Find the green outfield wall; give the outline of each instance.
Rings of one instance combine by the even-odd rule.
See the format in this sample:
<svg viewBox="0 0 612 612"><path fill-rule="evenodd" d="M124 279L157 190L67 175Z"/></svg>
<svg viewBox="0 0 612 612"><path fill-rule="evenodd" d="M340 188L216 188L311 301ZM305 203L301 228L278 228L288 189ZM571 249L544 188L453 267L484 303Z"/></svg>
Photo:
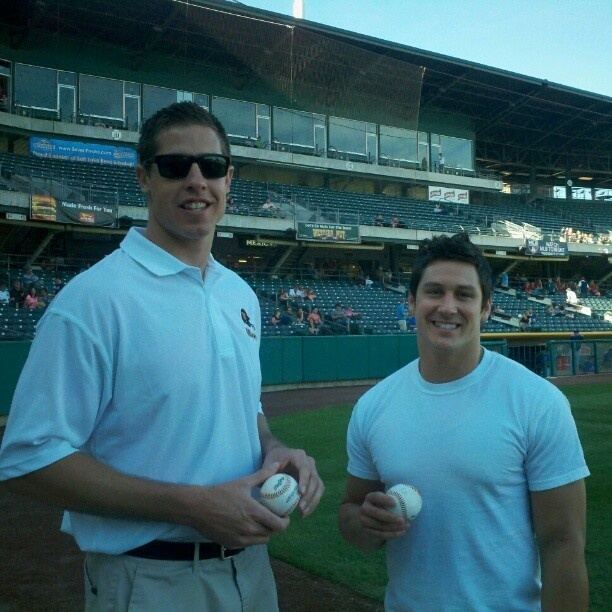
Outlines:
<svg viewBox="0 0 612 612"><path fill-rule="evenodd" d="M263 387L293 386L382 379L417 357L418 353L415 334L401 335L371 336L343 336L262 338L260 351L262 374ZM543 344L547 356L542 365L542 374L557 376L612 372L612 339L575 342L549 340ZM7 415L18 378L29 351L31 341L0 341L0 416ZM488 349L512 356L506 339L482 341Z"/></svg>
<svg viewBox="0 0 612 612"><path fill-rule="evenodd" d="M342 336L263 338L260 349L262 372L262 382L264 386L292 385L384 378L417 356L416 338L412 335L397 336ZM8 414L10 403L19 375L27 357L30 341L0 342L0 415Z"/></svg>

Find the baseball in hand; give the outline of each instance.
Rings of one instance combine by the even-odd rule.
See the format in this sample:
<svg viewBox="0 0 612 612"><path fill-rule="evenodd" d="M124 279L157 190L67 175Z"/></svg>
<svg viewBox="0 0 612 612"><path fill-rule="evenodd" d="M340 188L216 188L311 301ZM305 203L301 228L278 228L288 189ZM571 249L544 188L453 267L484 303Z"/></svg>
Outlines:
<svg viewBox="0 0 612 612"><path fill-rule="evenodd" d="M415 519L421 511L422 505L422 499L420 494L416 488L410 485L402 484L397 484L388 489L386 494L395 499L395 506L390 510L395 514L407 520L411 521Z"/></svg>
<svg viewBox="0 0 612 612"><path fill-rule="evenodd" d="M277 473L270 477L263 483L260 493L260 502L270 510L279 516L287 516L295 509L300 499L298 484L294 478L287 474L281 473Z"/></svg>

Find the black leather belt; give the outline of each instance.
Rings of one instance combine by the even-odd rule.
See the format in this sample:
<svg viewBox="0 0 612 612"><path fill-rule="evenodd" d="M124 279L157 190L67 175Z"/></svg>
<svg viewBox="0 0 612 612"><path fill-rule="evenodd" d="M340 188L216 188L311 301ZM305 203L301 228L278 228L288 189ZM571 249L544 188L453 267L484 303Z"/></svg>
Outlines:
<svg viewBox="0 0 612 612"><path fill-rule="evenodd" d="M216 543L206 542L197 543L187 542L174 542L155 540L142 546L129 550L123 554L136 557L159 560L174 561L190 561L196 559L203 560L217 558L222 560L227 559L243 551L245 548L229 549ZM197 556L195 549L199 549Z"/></svg>

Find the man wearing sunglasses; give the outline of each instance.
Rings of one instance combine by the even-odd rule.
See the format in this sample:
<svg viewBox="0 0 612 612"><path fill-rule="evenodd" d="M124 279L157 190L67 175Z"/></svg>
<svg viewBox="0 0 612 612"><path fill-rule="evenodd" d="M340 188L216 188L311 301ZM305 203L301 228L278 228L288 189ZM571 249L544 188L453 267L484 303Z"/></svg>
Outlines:
<svg viewBox="0 0 612 612"><path fill-rule="evenodd" d="M313 460L303 450L287 448L270 434L260 403L261 379L259 353L261 318L257 297L242 279L216 262L210 253L216 226L223 215L233 172L227 135L215 117L193 103L178 103L161 110L144 124L138 147L137 177L148 201L149 218L146 230L131 229L118 250L70 282L55 299L44 315L16 390L0 454L0 479L7 480L10 489L67 508L62 526L85 552L85 594L87 610L249 610L266 612L277 609L276 591L265 545L273 535L287 528L290 518L276 516L257 501L252 492L276 471L290 472L299 480L301 514L306 517L316 508L324 489ZM53 346L55 360L48 360L48 346Z"/></svg>

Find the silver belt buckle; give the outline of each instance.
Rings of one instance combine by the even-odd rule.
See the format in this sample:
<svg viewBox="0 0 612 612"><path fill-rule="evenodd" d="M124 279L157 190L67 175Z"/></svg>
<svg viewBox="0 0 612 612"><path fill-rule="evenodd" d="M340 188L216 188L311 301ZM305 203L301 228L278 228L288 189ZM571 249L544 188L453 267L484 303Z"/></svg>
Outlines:
<svg viewBox="0 0 612 612"><path fill-rule="evenodd" d="M220 548L220 558L221 560L225 560L230 558L235 555L231 554L226 554L227 549L228 550L225 546L221 545Z"/></svg>

